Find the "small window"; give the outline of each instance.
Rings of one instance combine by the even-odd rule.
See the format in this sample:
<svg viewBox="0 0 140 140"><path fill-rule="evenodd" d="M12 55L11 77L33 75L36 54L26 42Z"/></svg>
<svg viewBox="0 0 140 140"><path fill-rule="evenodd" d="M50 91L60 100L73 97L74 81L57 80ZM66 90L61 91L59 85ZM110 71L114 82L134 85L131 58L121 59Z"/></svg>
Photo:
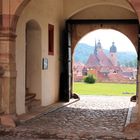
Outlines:
<svg viewBox="0 0 140 140"><path fill-rule="evenodd" d="M48 27L48 54L50 55L54 55L54 25L49 24Z"/></svg>

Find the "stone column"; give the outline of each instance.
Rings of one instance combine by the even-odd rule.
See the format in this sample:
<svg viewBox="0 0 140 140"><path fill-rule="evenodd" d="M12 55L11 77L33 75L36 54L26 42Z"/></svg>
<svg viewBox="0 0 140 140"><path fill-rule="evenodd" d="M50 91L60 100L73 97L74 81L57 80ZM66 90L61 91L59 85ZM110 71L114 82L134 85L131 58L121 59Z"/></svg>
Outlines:
<svg viewBox="0 0 140 140"><path fill-rule="evenodd" d="M137 84L137 100L138 98L137 102L138 116L139 121L140 119L140 61L138 61L138 70L137 75L138 73L137 77L138 75Z"/></svg>
<svg viewBox="0 0 140 140"><path fill-rule="evenodd" d="M4 73L4 71L3 67L0 66L0 114L3 110L2 109L2 77Z"/></svg>
<svg viewBox="0 0 140 140"><path fill-rule="evenodd" d="M0 67L2 68L3 72L2 76L1 77L1 97L2 95L1 102L1 107L5 114L12 114L16 113L16 73L15 56L15 40L16 36L12 31L6 30L0 30Z"/></svg>

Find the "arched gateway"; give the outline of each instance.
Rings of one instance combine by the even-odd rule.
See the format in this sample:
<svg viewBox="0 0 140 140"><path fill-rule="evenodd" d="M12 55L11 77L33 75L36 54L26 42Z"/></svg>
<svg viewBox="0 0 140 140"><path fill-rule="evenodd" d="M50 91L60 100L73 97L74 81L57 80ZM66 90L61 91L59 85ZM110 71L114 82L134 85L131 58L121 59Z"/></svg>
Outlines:
<svg viewBox="0 0 140 140"><path fill-rule="evenodd" d="M67 92L69 92L69 96L66 97L70 97L72 93L72 78L73 80L72 74L73 76L72 67L72 57L74 50L75 47L78 42L83 36L92 31L94 31L98 29L114 29L119 31L126 35L132 42L137 50L138 50L138 32L139 28L138 25L138 21L136 20L68 20L67 23L67 30L68 36L67 40L68 40L67 44L68 48L68 60L69 58L68 68L66 71L66 73L69 73L68 84L67 86L69 87Z"/></svg>
<svg viewBox="0 0 140 140"><path fill-rule="evenodd" d="M1 77L1 92L0 96L3 100L1 106L4 113L7 114L15 113L20 114L25 113L25 94L26 88L29 88L30 92L35 92L38 99L41 99L41 105L46 106L59 101L59 97L66 101L69 101L71 94L71 83L72 75L71 62L73 49L79 39L87 33L101 28L118 30L126 35L133 43L136 48L137 52L139 52L139 33L140 5L139 0L108 0L104 1L98 0L93 1L91 0L52 0L54 1L46 0L23 0L1 0L0 3L0 66L4 69L4 73ZM26 59L36 61L37 67L41 66L34 74L39 78L34 80L34 77L28 73L32 72L32 68L36 69L35 61L32 65L27 61L26 66L23 60L23 67L19 67L17 53L19 49L22 53L19 58L25 60L25 51L24 47L30 54L26 53L27 55ZM42 69L42 63L45 59L47 64L47 69ZM65 20L66 22L66 28L63 40L61 35L64 28ZM137 81L138 85L138 95L140 86L139 79ZM38 81L38 90L36 87L36 80ZM140 104L138 111L140 115ZM22 76L22 80L17 79ZM28 44L31 49L28 50ZM61 92L58 91L61 86ZM138 77L139 77L139 68L138 70ZM23 70L23 74L19 72ZM33 31L36 34L32 35ZM30 37L27 40L26 36ZM50 50L54 52L49 53ZM139 53L138 54L138 60L139 58ZM139 96L138 100L140 100Z"/></svg>

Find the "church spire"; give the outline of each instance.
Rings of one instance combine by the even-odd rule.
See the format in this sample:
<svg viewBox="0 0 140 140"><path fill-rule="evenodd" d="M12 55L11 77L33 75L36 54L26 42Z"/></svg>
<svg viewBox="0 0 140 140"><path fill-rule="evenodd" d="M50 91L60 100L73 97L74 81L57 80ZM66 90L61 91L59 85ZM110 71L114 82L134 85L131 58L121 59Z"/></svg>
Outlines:
<svg viewBox="0 0 140 140"><path fill-rule="evenodd" d="M117 49L115 45L115 42L112 42L112 46L110 48L110 53L116 53L117 51Z"/></svg>
<svg viewBox="0 0 140 140"><path fill-rule="evenodd" d="M95 40L95 45L94 54L97 55L97 49L96 38Z"/></svg>
<svg viewBox="0 0 140 140"><path fill-rule="evenodd" d="M95 47L96 45L96 38L95 40Z"/></svg>
<svg viewBox="0 0 140 140"><path fill-rule="evenodd" d="M97 44L95 39L95 48L94 53L96 56L100 48L101 50L102 48L101 43L99 39Z"/></svg>
<svg viewBox="0 0 140 140"><path fill-rule="evenodd" d="M117 47L115 46L115 42L112 42L112 46L110 48L110 59L113 65L116 66L118 65L117 56Z"/></svg>
<svg viewBox="0 0 140 140"><path fill-rule="evenodd" d="M97 46L100 50L102 48L100 40L98 40Z"/></svg>

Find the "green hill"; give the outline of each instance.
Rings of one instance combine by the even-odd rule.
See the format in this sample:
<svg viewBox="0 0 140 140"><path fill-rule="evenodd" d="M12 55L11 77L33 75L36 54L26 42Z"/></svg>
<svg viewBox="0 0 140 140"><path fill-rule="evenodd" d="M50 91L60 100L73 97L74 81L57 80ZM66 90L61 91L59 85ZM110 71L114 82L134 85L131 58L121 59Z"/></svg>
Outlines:
<svg viewBox="0 0 140 140"><path fill-rule="evenodd" d="M85 64L87 61L91 53L92 54L94 51L94 47L92 46L90 46L86 44L79 43L79 45L78 43L74 51L74 60L77 62L81 62Z"/></svg>
<svg viewBox="0 0 140 140"><path fill-rule="evenodd" d="M87 61L91 53L92 55L94 52L94 46L90 46L86 44L82 43L80 43L78 44L77 45L74 52L74 58L75 62L81 62L85 64ZM129 65L136 66L137 54L134 52L119 52L117 53L119 64L124 66L125 65ZM107 55L109 54L109 50L106 50L104 49L105 54Z"/></svg>

